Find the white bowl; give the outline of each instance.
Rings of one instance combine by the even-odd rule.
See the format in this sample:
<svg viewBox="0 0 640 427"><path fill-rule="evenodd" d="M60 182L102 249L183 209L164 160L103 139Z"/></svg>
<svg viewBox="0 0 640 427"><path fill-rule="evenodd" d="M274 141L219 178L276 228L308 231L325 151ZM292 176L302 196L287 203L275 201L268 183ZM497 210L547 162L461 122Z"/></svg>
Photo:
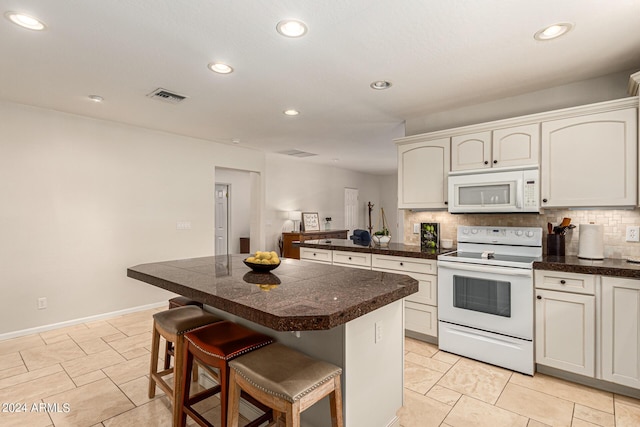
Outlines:
<svg viewBox="0 0 640 427"><path fill-rule="evenodd" d="M440 241L440 245L442 249L451 249L453 246L453 240L449 239L441 239Z"/></svg>
<svg viewBox="0 0 640 427"><path fill-rule="evenodd" d="M387 246L389 243L391 238L390 236L378 235L371 235L372 239L376 245L383 246Z"/></svg>

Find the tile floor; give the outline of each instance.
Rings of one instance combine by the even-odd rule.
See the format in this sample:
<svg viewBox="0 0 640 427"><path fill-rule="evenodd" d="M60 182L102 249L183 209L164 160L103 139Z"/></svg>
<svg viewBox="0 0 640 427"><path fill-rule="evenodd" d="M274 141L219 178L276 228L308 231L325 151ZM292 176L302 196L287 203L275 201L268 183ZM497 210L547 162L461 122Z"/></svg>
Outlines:
<svg viewBox="0 0 640 427"><path fill-rule="evenodd" d="M113 427L118 426L171 426L171 415L167 398L159 390L154 400L147 397L149 350L152 322L152 310L50 331L0 342L0 426L57 426ZM542 375L530 377L439 351L436 346L407 338L405 342L405 405L399 412L402 427L450 426L455 427L482 426L501 427L521 426L526 427L561 426L583 427L594 426L640 426L640 401L626 397L589 388ZM219 402L214 398L200 403L209 410L207 414L214 423L219 419Z"/></svg>

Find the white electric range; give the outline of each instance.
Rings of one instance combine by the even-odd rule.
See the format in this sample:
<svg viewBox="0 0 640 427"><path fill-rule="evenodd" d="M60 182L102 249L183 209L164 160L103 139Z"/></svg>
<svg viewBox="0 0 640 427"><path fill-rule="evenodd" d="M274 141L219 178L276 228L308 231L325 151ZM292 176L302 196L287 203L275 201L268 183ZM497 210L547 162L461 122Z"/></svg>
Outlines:
<svg viewBox="0 0 640 427"><path fill-rule="evenodd" d="M457 233L458 251L438 256L438 293L439 347L443 350L532 375L534 371L534 303L533 262L542 259L542 228L512 227L460 226Z"/></svg>

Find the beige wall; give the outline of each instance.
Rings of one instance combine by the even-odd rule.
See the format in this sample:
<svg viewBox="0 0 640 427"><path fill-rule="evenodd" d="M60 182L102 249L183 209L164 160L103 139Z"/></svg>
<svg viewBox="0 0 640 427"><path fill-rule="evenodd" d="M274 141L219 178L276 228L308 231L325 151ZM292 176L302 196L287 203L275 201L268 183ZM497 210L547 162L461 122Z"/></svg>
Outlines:
<svg viewBox="0 0 640 427"><path fill-rule="evenodd" d="M266 250L275 250L279 236L289 223L286 216L288 211L318 212L321 222L321 228L324 229L324 217L332 217L331 229L342 229L344 225L344 188L354 188L359 190L359 228L366 229L368 224L367 201L375 204L372 223L375 228L381 204L385 203L385 212L390 222L388 210L391 213L395 224L395 209L397 205L395 176L377 176L329 166L319 165L278 154L267 154L266 171L265 214L266 226ZM381 188L392 188L395 192L382 201Z"/></svg>
<svg viewBox="0 0 640 427"><path fill-rule="evenodd" d="M0 334L165 301L171 295L157 288L126 277L126 268L139 263L211 255L213 246L213 196L216 166L264 172L264 154L256 151L104 121L0 101L0 285L2 292L0 307ZM38 297L48 297L48 309L37 310ZM176 221L190 221L191 230L176 230Z"/></svg>
<svg viewBox="0 0 640 427"><path fill-rule="evenodd" d="M437 112L407 119L405 123L406 136L503 119L581 105L628 97L627 88L630 75L638 70L634 69L591 79L546 89L521 95L478 104L474 104L461 108Z"/></svg>

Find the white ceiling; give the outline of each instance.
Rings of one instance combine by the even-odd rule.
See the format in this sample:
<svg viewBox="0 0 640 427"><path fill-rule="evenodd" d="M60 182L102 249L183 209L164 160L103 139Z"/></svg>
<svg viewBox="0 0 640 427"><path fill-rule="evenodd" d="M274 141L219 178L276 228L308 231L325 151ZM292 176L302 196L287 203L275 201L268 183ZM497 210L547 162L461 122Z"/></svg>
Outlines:
<svg viewBox="0 0 640 427"><path fill-rule="evenodd" d="M78 0L36 1L0 0L0 15L9 10L35 15L47 24L46 32L36 32L19 28L3 17L0 21L0 99L146 127L229 144L237 137L241 145L271 152L295 149L319 154L307 160L351 169L384 174L396 169L396 151L391 139L404 135L404 119L640 67L640 0L193 0ZM286 18L300 18L310 27L307 35L299 40L282 37L274 30L277 22ZM533 33L549 24L569 21L576 26L568 35L546 43L533 40ZM189 97L177 106L157 101L144 96L160 87ZM234 66L234 74L220 76L209 71L206 64L218 60ZM393 82L391 90L373 91L368 84L381 78ZM298 117L283 116L282 110L294 107L302 112ZM86 97L92 93L105 97L102 104L91 103Z"/></svg>

